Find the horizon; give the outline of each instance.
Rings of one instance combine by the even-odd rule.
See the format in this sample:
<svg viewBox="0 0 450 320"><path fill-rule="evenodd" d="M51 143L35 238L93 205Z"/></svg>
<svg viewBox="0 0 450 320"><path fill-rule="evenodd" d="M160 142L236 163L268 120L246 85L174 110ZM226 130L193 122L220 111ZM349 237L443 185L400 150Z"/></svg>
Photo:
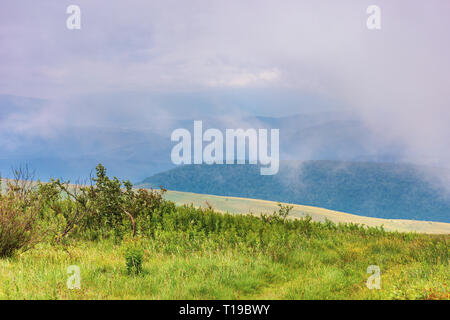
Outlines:
<svg viewBox="0 0 450 320"><path fill-rule="evenodd" d="M153 311L159 308L168 317L232 318L238 316L277 318L302 309L309 300L450 300L450 147L450 0L215 0L37 0L2 0L0 8L0 300L140 300ZM277 300L301 301L287 304Z"/></svg>
<svg viewBox="0 0 450 320"><path fill-rule="evenodd" d="M446 18L450 4L441 2L377 1L375 10L371 1L352 1L313 3L309 1L264 1L256 8L243 2L208 3L198 0L188 5L162 1L114 3L105 0L73 2L44 0L39 3L23 0L0 4L0 39L2 43L0 77L0 171L8 175L12 166L27 164L45 181L52 177L83 178L99 163L105 164L113 175L137 182L175 167L171 157L171 133L178 128L190 129L194 120L203 120L205 129L216 128L220 130L265 128L279 131L280 160L316 160L409 163L428 168L448 168L450 152L446 146L450 133L450 92L445 88L450 79L450 45L443 40L449 37L450 24ZM450 193L450 178L424 168L424 176L444 194Z"/></svg>

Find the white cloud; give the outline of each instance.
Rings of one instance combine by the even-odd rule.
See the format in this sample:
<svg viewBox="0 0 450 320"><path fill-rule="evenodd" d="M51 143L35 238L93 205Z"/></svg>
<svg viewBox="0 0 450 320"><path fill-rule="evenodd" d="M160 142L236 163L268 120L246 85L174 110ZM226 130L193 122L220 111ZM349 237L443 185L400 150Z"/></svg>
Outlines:
<svg viewBox="0 0 450 320"><path fill-rule="evenodd" d="M250 87L255 86L276 85L276 83L281 77L281 73L278 69L274 68L252 73L246 71L236 72L225 77L215 80L208 81L206 85L213 87Z"/></svg>
<svg viewBox="0 0 450 320"><path fill-rule="evenodd" d="M321 1L273 0L249 1L232 0L224 2L195 0L182 3L178 0L152 1L81 1L83 30L70 32L65 27L64 6L54 1L1 1L0 18L2 22L0 54L0 92L27 96L62 97L96 92L111 93L130 90L138 91L195 92L216 88L290 88L294 92L305 92L327 96L348 106L379 133L379 140L398 140L410 149L411 159L431 158L444 165L450 164L450 152L447 146L450 135L450 93L448 89L450 70L449 19L450 1L377 0L382 16L382 30L376 31L366 29L366 8L373 2L364 0ZM277 115L280 106L273 104L273 115ZM36 117L37 123L46 123L49 119ZM292 106L291 114L299 111L297 106ZM227 110L219 101L211 110L220 106Z"/></svg>

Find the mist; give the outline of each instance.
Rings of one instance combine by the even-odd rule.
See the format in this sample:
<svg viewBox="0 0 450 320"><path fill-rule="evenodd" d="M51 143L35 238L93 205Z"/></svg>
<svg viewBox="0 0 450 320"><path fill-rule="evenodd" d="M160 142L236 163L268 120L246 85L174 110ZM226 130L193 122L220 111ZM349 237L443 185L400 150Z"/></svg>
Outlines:
<svg viewBox="0 0 450 320"><path fill-rule="evenodd" d="M252 116L278 117L323 112L334 112L361 123L371 137L365 152L372 155L381 154L391 147L402 151L400 161L427 165L431 167L448 167L450 153L447 142L450 137L450 94L448 88L450 69L450 55L448 14L450 3L442 1L332 1L245 1L229 1L221 3L205 1L128 1L124 3L105 1L78 1L82 14L82 30L70 32L65 26L65 9L72 1L20 1L0 3L0 93L26 97L42 98L46 103L38 109L2 116L2 146L11 149L20 146L24 137L39 137L49 142L69 127L85 127L102 126L148 130L165 137L179 120L199 120L214 117L233 127L249 125L246 119ZM376 3L381 9L381 30L368 30L366 7ZM314 156L316 145L302 145L300 154L286 154L285 157L307 159ZM425 170L425 176L445 189L450 183L432 170ZM298 145L302 144L303 137L298 135Z"/></svg>

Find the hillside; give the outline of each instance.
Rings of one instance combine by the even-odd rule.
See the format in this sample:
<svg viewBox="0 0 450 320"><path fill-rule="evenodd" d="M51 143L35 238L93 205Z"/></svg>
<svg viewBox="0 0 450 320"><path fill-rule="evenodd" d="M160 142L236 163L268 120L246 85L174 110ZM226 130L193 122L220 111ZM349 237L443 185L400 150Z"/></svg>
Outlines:
<svg viewBox="0 0 450 320"><path fill-rule="evenodd" d="M161 185L170 190L216 195L277 201L318 207L370 217L390 219L404 219L446 222L450 222L450 200L423 176L424 168L412 165L385 163L321 161L307 161L302 163L296 162L281 162L280 171L276 176L260 176L258 167L253 165L195 165L179 167L153 176L144 180L142 185L148 187L157 187Z"/></svg>
<svg viewBox="0 0 450 320"><path fill-rule="evenodd" d="M228 128L255 128L280 129L280 154L287 159L320 159L358 161L362 159L369 161L385 161L402 158L404 154L401 146L381 143L371 129L352 114L342 111L319 111L318 105L327 104L308 97L289 102L285 92L272 95L259 90L252 98L258 100L258 105L277 106L281 103L290 103L296 106L296 113L280 117L249 115L223 117L223 112L211 114L211 107L215 102L206 96L199 99L184 95L159 95L155 94L134 96L119 94L111 96L94 96L61 102L0 94L0 147L2 151L0 158L0 174L7 177L12 166L27 164L36 171L36 177L46 181L55 176L76 180L89 179L89 172L100 162L106 165L114 176L140 182L148 176L174 168L169 155L174 144L170 139L171 133L178 128L193 129L193 120L203 119L204 129L216 128L222 131ZM41 118L52 118L56 111L55 106L61 104L72 107L74 111L58 116L71 118L65 125L50 125L45 127L46 135L33 135L15 128L30 127L29 123ZM156 102L161 110L171 110L173 115L153 114L151 118L142 117L142 107ZM249 105L246 97L236 95L222 97L241 108L243 101L247 101L247 107L253 106L254 102ZM85 116L94 121L83 121Z"/></svg>
<svg viewBox="0 0 450 320"><path fill-rule="evenodd" d="M72 193L69 186L58 181L42 184L37 189L22 183L6 186L0 198L0 230L7 230L0 233L0 299L97 299L172 299L179 300L244 299L449 299L448 280L449 269L448 224L411 221L394 221L399 226L441 226L440 234L396 233L377 228L350 224L338 224L328 221L321 223L303 215L308 214L318 220L328 217L336 221L362 218L318 208L295 206L293 213L298 219L285 218L290 209L267 201L231 198L183 193L141 189L134 193L132 185L107 176L105 167L98 165L91 184ZM197 208L193 206L177 206L171 201L165 201L164 197L173 199L177 204L209 201L213 208ZM268 215L235 214L219 212L225 209L238 212L279 210ZM68 267L80 270L82 276L78 283L68 281ZM374 269L379 271L379 282L370 275ZM374 225L379 226L379 219L365 218Z"/></svg>
<svg viewBox="0 0 450 320"><path fill-rule="evenodd" d="M307 216L311 217L313 221L322 222L328 220L334 223L356 223L362 225L373 227L382 227L387 231L410 232L433 234L450 234L450 223L396 219L384 219L361 216L317 207L298 205L294 204L289 217L296 218L303 218ZM165 199L175 202L178 205L192 205L199 207L207 208L209 203L215 211L222 212L246 214L271 214L279 209L277 202L263 200L243 198L218 196L203 194L196 194L187 192L169 191L165 195Z"/></svg>

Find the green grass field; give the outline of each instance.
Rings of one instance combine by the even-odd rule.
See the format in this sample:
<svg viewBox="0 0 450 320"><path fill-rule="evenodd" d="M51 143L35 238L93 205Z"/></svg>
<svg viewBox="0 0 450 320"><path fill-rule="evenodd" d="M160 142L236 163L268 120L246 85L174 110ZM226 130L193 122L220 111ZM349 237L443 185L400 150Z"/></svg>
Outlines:
<svg viewBox="0 0 450 320"><path fill-rule="evenodd" d="M139 245L145 250L143 272L138 275L129 275L126 270L122 245L109 241L92 242L86 241L57 246L42 243L35 249L11 258L0 260L0 299L424 299L428 298L449 299L448 287L450 270L448 263L448 236L443 237L417 236L410 240L404 240L402 235L390 235L375 237L368 237L350 232L344 232L324 239L314 237L302 240L302 245L290 250L288 256L282 257L242 248L216 248L206 239L192 248L184 244L175 245L162 239L140 240ZM367 289L366 282L370 274L366 273L367 267L376 264L381 268L381 290ZM81 289L69 290L66 285L68 277L67 268L71 265L79 265L81 272Z"/></svg>
<svg viewBox="0 0 450 320"><path fill-rule="evenodd" d="M397 219L387 219L368 217L330 210L316 207L292 204L293 207L290 216L294 218L309 216L315 221L323 222L327 219L335 223L355 223L375 227L382 227L388 231L411 232L434 234L450 234L450 223ZM216 211L245 214L252 213L258 214L263 213L271 213L277 209L277 202L263 200L209 195L175 191L169 191L165 194L165 198L179 205L188 205L192 204L197 207L206 207L206 202L213 206Z"/></svg>
<svg viewBox="0 0 450 320"><path fill-rule="evenodd" d="M71 191L57 183L43 184L24 193L23 189L11 186L9 191L0 196L0 299L450 299L449 234L434 234L388 231L378 226L362 226L353 222L327 219L336 215L339 219L351 216L328 211L324 209L298 206L292 207L254 200L222 198L167 192L166 199L172 197L180 204L184 201L208 201L208 208L200 208L193 205L179 205L163 199L163 192L141 190L137 192L129 185L124 190L120 181L108 179L100 167L95 187L79 188L80 194L70 196ZM373 275L367 271L370 265L380 269L380 289L368 289L367 282ZM73 277L68 271L69 266L77 266L80 271L80 289L69 289L68 284ZM24 250L29 240L39 239L36 245ZM253 214L249 214L242 204L248 205ZM234 213L217 212L215 206L222 211L229 210ZM222 201L231 207L220 207Z"/></svg>

